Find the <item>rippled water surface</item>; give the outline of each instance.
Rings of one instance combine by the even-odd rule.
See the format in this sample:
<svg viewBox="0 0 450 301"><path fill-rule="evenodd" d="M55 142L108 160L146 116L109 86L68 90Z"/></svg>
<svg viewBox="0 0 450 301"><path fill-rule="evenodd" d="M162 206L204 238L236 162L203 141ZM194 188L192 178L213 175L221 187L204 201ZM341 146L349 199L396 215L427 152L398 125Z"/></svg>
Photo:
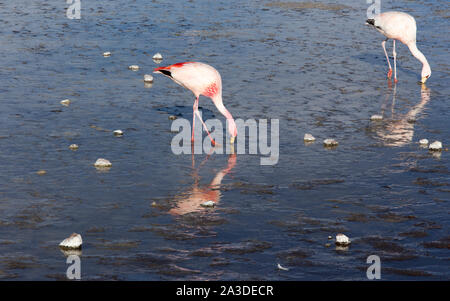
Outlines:
<svg viewBox="0 0 450 301"><path fill-rule="evenodd" d="M0 279L41 280L65 279L67 263L57 244L75 231L83 236L82 279L157 280L193 279L198 280L366 280L367 257L373 254L381 257L383 280L449 279L449 225L450 167L448 150L434 155L418 145L418 139L440 140L446 148L450 144L449 99L449 3L442 1L384 1L382 9L404 10L415 16L418 24L418 46L428 58L433 72L426 88L418 85L421 67L405 45L397 43L399 84L389 86L386 77L387 67L381 45L384 36L365 25L367 1L355 0L330 5L325 2L294 3L263 1L82 1L81 20L70 20L65 15L66 1L0 1L0 106ZM163 76L156 76L152 87L144 85L143 76L158 65L150 58L158 51L164 56L161 66L185 61L201 61L216 67L222 75L224 104L236 119L280 119L280 155L278 165L260 166L260 155L173 155L170 146L172 138L170 114L192 119L193 95ZM200 97L203 117L224 119L208 98ZM353 241L348 249L337 249L331 239L343 232ZM110 170L97 170L92 164L101 156L113 162ZM322 147L322 140L334 137L340 144L335 150ZM197 204L210 199L217 202L215 209L203 209ZM306 146L303 134L312 133L318 140ZM384 114L383 122L370 122L372 114ZM137 73L127 69L132 63L141 66ZM125 131L123 137L115 137L112 132L117 129ZM61 106L60 100L71 99L70 106ZM78 143L79 149L73 152L68 145ZM112 51L112 57L103 58L103 51ZM277 270L278 263L290 271Z"/></svg>

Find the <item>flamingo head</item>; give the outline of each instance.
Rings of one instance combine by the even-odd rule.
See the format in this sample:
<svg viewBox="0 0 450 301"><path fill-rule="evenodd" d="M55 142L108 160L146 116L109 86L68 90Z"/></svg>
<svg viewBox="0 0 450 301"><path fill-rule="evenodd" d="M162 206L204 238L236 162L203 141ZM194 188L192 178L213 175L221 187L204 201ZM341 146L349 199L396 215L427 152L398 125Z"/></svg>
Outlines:
<svg viewBox="0 0 450 301"><path fill-rule="evenodd" d="M237 128L235 123L233 119L231 118L229 119L227 119L228 130L230 134L231 138L230 137L231 144L233 144L236 136L237 136Z"/></svg>
<svg viewBox="0 0 450 301"><path fill-rule="evenodd" d="M427 64L426 63L423 67L421 75L421 83L424 84L431 75L431 69L429 65Z"/></svg>

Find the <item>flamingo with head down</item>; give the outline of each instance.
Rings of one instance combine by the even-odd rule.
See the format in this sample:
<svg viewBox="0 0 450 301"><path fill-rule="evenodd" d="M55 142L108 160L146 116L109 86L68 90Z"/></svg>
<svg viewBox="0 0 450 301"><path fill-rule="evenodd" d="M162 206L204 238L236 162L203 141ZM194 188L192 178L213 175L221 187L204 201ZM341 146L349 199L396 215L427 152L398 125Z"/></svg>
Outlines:
<svg viewBox="0 0 450 301"><path fill-rule="evenodd" d="M377 15L372 19L368 19L365 23L373 26L387 38L381 43L389 66L388 78L391 78L392 74L392 69L387 52L386 51L385 44L388 39L393 39L394 74L394 82L398 82L396 71L396 58L397 54L395 50L395 41L398 40L404 44L407 45L413 56L423 64L421 75L421 83L424 84L431 75L431 68L426 58L421 51L417 48L416 41L416 31L417 31L415 18L404 12L391 11L389 12L385 12Z"/></svg>
<svg viewBox="0 0 450 301"><path fill-rule="evenodd" d="M237 136L237 128L233 118L229 111L224 107L222 99L222 83L220 74L216 69L209 65L198 62L183 62L164 67L159 67L154 69L154 73L160 73L168 77L178 84L193 92L196 98L193 107L192 143L194 140L195 118L196 115L198 117L211 140L212 145L217 144L211 136L205 124L202 119L198 109L199 96L203 95L210 98L218 109L226 118L228 122L228 129L231 139L231 144L233 144L236 136Z"/></svg>

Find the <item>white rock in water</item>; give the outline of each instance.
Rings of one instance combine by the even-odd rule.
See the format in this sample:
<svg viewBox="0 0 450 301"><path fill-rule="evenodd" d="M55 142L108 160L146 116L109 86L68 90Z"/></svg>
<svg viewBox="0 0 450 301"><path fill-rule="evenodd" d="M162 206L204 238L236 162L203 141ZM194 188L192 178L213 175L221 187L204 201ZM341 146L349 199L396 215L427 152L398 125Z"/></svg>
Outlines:
<svg viewBox="0 0 450 301"><path fill-rule="evenodd" d="M336 244L342 246L346 246L350 244L351 242L347 236L343 234L337 234L336 237Z"/></svg>
<svg viewBox="0 0 450 301"><path fill-rule="evenodd" d="M115 136L122 136L123 135L123 131L121 130L116 130L113 132Z"/></svg>
<svg viewBox="0 0 450 301"><path fill-rule="evenodd" d="M435 141L429 145L429 150L434 151L441 151L442 149L442 143L439 141Z"/></svg>
<svg viewBox="0 0 450 301"><path fill-rule="evenodd" d="M68 147L72 150L75 150L79 148L80 147L76 144L72 144Z"/></svg>
<svg viewBox="0 0 450 301"><path fill-rule="evenodd" d="M310 134L305 134L304 137L304 141L308 142L312 142L316 140L316 138Z"/></svg>
<svg viewBox="0 0 450 301"><path fill-rule="evenodd" d="M429 142L428 139L421 139L419 142L419 144L424 145L428 145Z"/></svg>
<svg viewBox="0 0 450 301"><path fill-rule="evenodd" d="M80 234L74 233L71 236L63 240L59 245L60 247L64 248L73 249L77 249L81 248L82 244L82 238Z"/></svg>
<svg viewBox="0 0 450 301"><path fill-rule="evenodd" d="M106 159L100 158L94 163L95 168L96 167L98 167L102 168L107 167L111 167L112 165L110 161Z"/></svg>
<svg viewBox="0 0 450 301"><path fill-rule="evenodd" d="M379 121L383 119L383 116L381 115L373 115L369 118L373 121Z"/></svg>
<svg viewBox="0 0 450 301"><path fill-rule="evenodd" d="M111 56L111 52L107 51L108 52L104 52L103 55L104 57L108 57Z"/></svg>
<svg viewBox="0 0 450 301"><path fill-rule="evenodd" d="M160 53L156 53L153 57L154 60L162 60L163 58L161 54Z"/></svg>
<svg viewBox="0 0 450 301"><path fill-rule="evenodd" d="M153 76L149 74L145 74L144 77L144 82L149 83L153 82L154 78L153 80Z"/></svg>
<svg viewBox="0 0 450 301"><path fill-rule="evenodd" d="M203 203L200 205L203 207L213 207L215 206L215 202L211 201L207 201Z"/></svg>
<svg viewBox="0 0 450 301"><path fill-rule="evenodd" d="M338 142L336 140L332 139L325 139L323 143L325 144L323 145L329 147L336 146L338 145Z"/></svg>
<svg viewBox="0 0 450 301"><path fill-rule="evenodd" d="M130 65L128 68L133 71L135 71L139 70L139 66L137 65Z"/></svg>
<svg viewBox="0 0 450 301"><path fill-rule="evenodd" d="M66 100L62 100L60 103L65 106L68 106L69 105L71 101L69 99L64 99Z"/></svg>

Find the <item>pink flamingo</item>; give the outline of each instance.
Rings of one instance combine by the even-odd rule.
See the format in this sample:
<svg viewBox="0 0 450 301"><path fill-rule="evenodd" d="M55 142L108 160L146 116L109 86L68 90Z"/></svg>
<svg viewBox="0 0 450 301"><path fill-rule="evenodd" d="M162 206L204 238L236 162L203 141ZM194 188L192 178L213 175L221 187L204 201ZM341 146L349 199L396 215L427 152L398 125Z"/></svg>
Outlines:
<svg viewBox="0 0 450 301"><path fill-rule="evenodd" d="M222 99L222 86L221 77L218 71L210 65L198 62L183 62L164 67L155 68L153 73L160 73L168 77L178 84L193 92L196 98L193 107L193 116L192 135L191 140L194 141L195 117L196 115L202 123L205 130L207 132L213 146L217 144L211 136L198 110L199 95L203 95L210 98L218 109L226 118L228 122L228 130L231 137L231 144L233 144L236 136L237 136L237 129L233 117L223 104Z"/></svg>
<svg viewBox="0 0 450 301"><path fill-rule="evenodd" d="M376 15L373 19L367 19L366 24L372 25L387 38L381 43L389 66L388 78L390 79L392 75L392 70L386 50L385 44L388 39L393 39L394 74L394 82L398 83L396 72L396 61L395 40L398 40L408 46L413 56L419 60L423 65L421 76L421 83L425 83L431 74L431 69L425 56L419 50L416 45L416 23L414 18L409 14L402 12L391 11Z"/></svg>

